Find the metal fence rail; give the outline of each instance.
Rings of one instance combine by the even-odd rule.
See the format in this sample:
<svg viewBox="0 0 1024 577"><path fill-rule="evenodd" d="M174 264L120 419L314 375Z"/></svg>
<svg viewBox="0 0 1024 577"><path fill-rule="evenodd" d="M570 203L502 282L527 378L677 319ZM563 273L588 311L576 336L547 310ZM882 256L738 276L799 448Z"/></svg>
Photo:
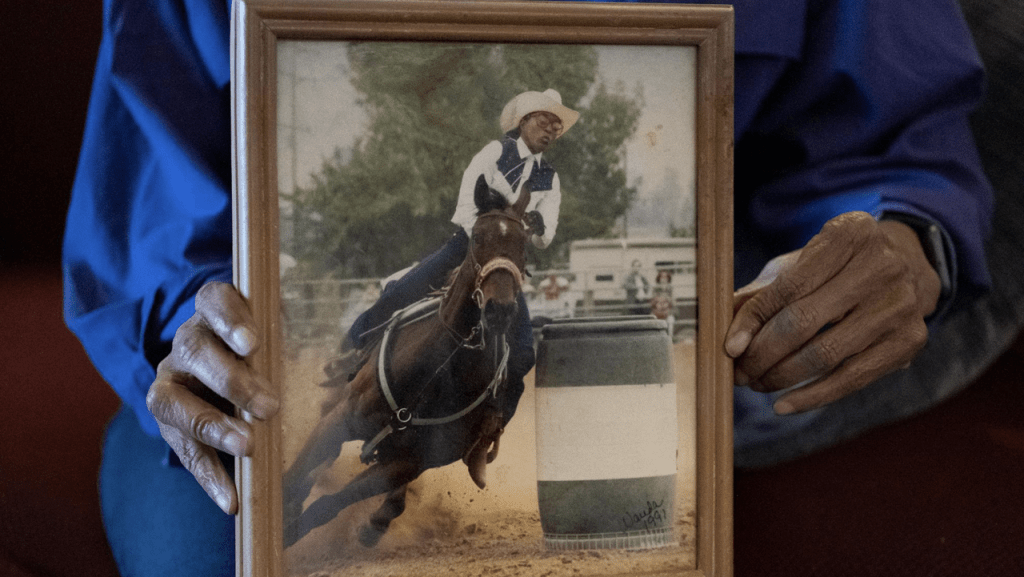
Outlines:
<svg viewBox="0 0 1024 577"><path fill-rule="evenodd" d="M352 279L307 279L285 278L281 286L281 319L283 335L287 344L298 346L320 345L337 346L344 333L356 318L376 301L381 291L381 279L374 278ZM524 287L532 317L558 318L633 314L649 311L649 306L626 303L623 296L603 288L597 290L586 283L586 276L564 270L534 271ZM696 330L696 302L690 291L684 290L682 295L673 295L672 313L676 335ZM543 280L553 275L562 278L568 283L561 298L567 304L554 311L544 299L543 291L539 288Z"/></svg>

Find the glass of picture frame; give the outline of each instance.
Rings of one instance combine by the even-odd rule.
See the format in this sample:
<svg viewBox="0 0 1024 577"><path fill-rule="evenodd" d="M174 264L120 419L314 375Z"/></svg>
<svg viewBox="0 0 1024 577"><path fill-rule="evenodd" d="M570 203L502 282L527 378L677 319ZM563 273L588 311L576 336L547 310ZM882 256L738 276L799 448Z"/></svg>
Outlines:
<svg viewBox="0 0 1024 577"><path fill-rule="evenodd" d="M232 27L235 284L249 301L263 334L263 347L250 361L273 382L282 400L281 414L263 423L243 414L256 431L256 451L236 464L240 504L237 541L238 575L663 575L724 576L732 574L732 368L721 344L732 313L732 9L724 6L482 1L250 1L235 2ZM450 223L467 167L478 150L503 139L502 112L518 95L550 91L580 118L540 156L557 168L560 197L555 240L542 251L526 242L524 267L517 267L519 302L527 304L535 339L536 365L527 375L483 489L474 484L463 461L429 465L399 492L379 487L370 498L339 498L359 475L395 452L367 450L373 439L325 434L346 419L340 398L362 372L390 373L376 356L350 370L343 362L349 328L404 268L428 257L460 228ZM418 413L414 403L382 418L383 448L417 427L391 420ZM370 547L361 538L361 530L400 496L399 514ZM313 444L328 456L307 462L299 476L292 473ZM296 506L293 487L300 476L305 482ZM380 404L379 375L371 379Z"/></svg>

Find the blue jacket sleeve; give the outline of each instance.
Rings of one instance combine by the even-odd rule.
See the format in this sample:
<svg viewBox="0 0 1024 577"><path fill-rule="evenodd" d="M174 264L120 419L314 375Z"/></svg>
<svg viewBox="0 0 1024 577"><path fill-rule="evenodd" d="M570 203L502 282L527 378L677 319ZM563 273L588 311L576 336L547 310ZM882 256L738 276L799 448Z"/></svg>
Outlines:
<svg viewBox="0 0 1024 577"><path fill-rule="evenodd" d="M93 363L126 404L132 407L147 433L158 435L157 425L145 407L145 395L155 375L154 367L169 351L174 331L194 313L193 297L200 286L211 279L231 281L231 237L228 3L173 0L128 1L106 0L104 8L104 28L80 158L67 219L63 258L66 323L82 342Z"/></svg>
<svg viewBox="0 0 1024 577"><path fill-rule="evenodd" d="M992 216L992 193L978 159L967 117L982 96L983 70L967 28L954 0L917 0L902 2L883 0L832 0L808 3L801 56L786 61L738 142L736 156L738 213L737 225L750 227L778 253L802 246L830 218L850 210L908 212L937 222L950 237L960 284L983 288L990 283L983 249ZM743 83L741 62L737 59L737 99ZM744 32L738 19L738 34Z"/></svg>

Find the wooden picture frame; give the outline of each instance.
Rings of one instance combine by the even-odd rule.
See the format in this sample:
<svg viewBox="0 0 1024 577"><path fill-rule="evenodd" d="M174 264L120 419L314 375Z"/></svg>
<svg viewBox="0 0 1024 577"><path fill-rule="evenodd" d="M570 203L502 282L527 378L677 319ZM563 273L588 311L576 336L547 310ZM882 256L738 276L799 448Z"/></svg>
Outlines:
<svg viewBox="0 0 1024 577"><path fill-rule="evenodd" d="M387 555L370 553L361 558L319 568L296 564L283 545L282 470L298 435L289 420L288 360L296 329L287 303L296 286L281 279L293 263L283 258L282 239L297 235L280 216L292 208L281 192L297 182L296 168L283 168L282 150L289 150L289 164L303 155L296 146L280 141L286 126L293 136L299 129L281 116L286 98L293 112L299 97L280 88L286 48L327 44L384 46L527 46L554 51L562 47L584 47L628 61L665 52L665 65L650 77L684 77L693 112L688 154L677 163L693 167L681 177L692 197L691 251L695 251L694 302L688 303L697 328L692 336L693 384L682 429L691 431L693 492L688 523L693 533L677 548L648 563L654 553L596 549L588 552L552 551L534 538L535 555L487 558L486 550L443 569L458 574L487 570L503 575L543 575L554 562L583 575L672 575L724 577L732 574L732 365L721 346L732 314L732 166L733 14L729 6L487 1L441 2L432 0L346 1L235 0L232 27L232 69L235 284L250 304L264 339L251 363L282 390L282 414L264 423L242 413L255 432L255 454L236 461L236 477L241 504L237 520L237 574L245 576L326 575L371 575ZM644 256L644 242L616 241L650 274L666 262ZM487 524L456 525L454 532L431 538L442 550L446 539L464 540ZM663 135L653 130L634 138L652 148ZM623 235L635 205L630 205L614 226ZM573 306L594 306L596 292L590 290ZM600 251L601 242L578 244L576 252ZM311 80L293 67L292 87ZM628 162L644 165L645 153L633 153ZM332 121L311 116L305 122L324 126ZM624 144L615 160L629 176L623 157ZM285 170L291 170L291 185L280 184ZM533 412L521 400L518 415ZM346 156L342 150L333 161L344 165ZM452 174L452 187L457 189L460 174ZM651 511L632 512L637 521ZM452 161L464 166L469 157ZM336 93L324 90L321 100ZM545 329L538 329L543 347ZM332 162L322 155L316 162Z"/></svg>

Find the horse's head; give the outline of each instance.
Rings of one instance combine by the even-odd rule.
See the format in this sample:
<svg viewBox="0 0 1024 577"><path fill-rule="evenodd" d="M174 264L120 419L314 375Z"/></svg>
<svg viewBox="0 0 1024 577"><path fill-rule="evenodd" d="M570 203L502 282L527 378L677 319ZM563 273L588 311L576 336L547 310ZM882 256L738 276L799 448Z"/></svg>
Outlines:
<svg viewBox="0 0 1024 577"><path fill-rule="evenodd" d="M529 186L524 186L517 202L513 205L500 193L489 188L482 176L477 181L474 198L478 211L478 216L474 227L466 262L476 271L475 285L473 297L482 312L485 328L489 332L505 332L516 314L517 298L521 291L525 272L525 248L528 236L523 219L530 196Z"/></svg>

